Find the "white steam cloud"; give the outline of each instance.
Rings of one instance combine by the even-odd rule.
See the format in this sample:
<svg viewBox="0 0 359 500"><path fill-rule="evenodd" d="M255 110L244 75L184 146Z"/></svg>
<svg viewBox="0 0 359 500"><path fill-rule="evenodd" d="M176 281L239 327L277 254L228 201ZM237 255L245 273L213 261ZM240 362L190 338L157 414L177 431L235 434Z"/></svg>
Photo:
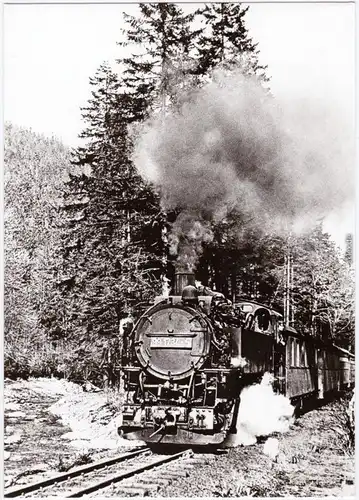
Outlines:
<svg viewBox="0 0 359 500"><path fill-rule="evenodd" d="M238 212L238 221L250 221L251 226L269 233L282 234L288 230L300 232L307 229L320 218L340 206L354 195L352 129L341 122L329 103L323 104L316 100L305 99L282 103L267 94L255 79L236 73L229 76L220 75L216 80L188 96L178 113L168 116L163 120L157 117L146 123L138 141L135 153L136 166L143 176L160 188L164 209L179 209L181 213L173 225L170 240L172 254L179 254L179 264L193 269L202 249L202 244L212 240L211 223L224 219L230 210Z"/></svg>
<svg viewBox="0 0 359 500"><path fill-rule="evenodd" d="M261 383L246 387L242 391L240 397L240 403L237 421L237 434L232 434L227 438L226 447L233 447L241 445L245 446L255 444L258 436L267 436L275 432L282 433L288 431L293 419L294 407L291 405L290 400L283 395L274 393L272 386L273 375L265 373L262 379Z"/></svg>

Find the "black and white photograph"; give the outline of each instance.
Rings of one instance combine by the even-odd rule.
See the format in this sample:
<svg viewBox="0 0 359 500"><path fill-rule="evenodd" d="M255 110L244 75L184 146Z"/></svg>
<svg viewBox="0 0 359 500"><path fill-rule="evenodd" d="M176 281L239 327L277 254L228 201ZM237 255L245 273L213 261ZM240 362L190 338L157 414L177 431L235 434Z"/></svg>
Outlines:
<svg viewBox="0 0 359 500"><path fill-rule="evenodd" d="M14 0L3 4L3 475L1 489L4 498L137 497L172 498L269 497L350 498L355 496L355 311L356 63L355 2L84 2L22 2Z"/></svg>

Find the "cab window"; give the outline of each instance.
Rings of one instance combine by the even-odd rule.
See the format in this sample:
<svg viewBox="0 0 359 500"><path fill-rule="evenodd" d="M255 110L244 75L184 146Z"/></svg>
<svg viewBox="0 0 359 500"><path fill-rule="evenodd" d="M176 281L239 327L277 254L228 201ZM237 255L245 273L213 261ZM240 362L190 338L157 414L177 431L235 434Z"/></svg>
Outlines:
<svg viewBox="0 0 359 500"><path fill-rule="evenodd" d="M255 331L263 333L270 333L270 327L271 323L270 312L265 309L259 309L255 312L254 321L254 327Z"/></svg>

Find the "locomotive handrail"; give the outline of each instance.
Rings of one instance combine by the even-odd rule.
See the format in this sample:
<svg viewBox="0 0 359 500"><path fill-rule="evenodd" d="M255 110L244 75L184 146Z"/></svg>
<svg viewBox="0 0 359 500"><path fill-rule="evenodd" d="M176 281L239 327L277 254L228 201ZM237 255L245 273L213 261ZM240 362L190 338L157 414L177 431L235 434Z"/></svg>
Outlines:
<svg viewBox="0 0 359 500"><path fill-rule="evenodd" d="M195 333L182 332L171 333L165 332L167 333L159 332L151 332L146 334L147 337L191 337L191 338L196 336ZM193 330L191 330L191 332L195 331ZM205 331L207 330L202 330Z"/></svg>
<svg viewBox="0 0 359 500"><path fill-rule="evenodd" d="M140 321L142 319L147 319L151 325L152 323L152 318L150 316L146 315L142 315L139 320Z"/></svg>
<svg viewBox="0 0 359 500"><path fill-rule="evenodd" d="M196 319L203 319L202 315L198 314L194 315L189 321L190 324L192 322Z"/></svg>

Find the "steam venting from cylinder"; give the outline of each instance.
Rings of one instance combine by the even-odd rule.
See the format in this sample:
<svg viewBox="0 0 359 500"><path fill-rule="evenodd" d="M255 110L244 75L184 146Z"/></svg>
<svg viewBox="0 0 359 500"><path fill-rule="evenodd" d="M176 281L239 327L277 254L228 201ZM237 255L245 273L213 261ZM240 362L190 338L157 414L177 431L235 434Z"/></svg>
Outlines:
<svg viewBox="0 0 359 500"><path fill-rule="evenodd" d="M273 377L270 373L266 372L263 376L261 383L246 387L242 390L240 397L241 399L237 420L237 433L228 435L225 446L229 447L244 446L255 444L258 436L268 436L274 433L283 433L287 432L294 420L294 408L288 398L281 394L274 393L272 385Z"/></svg>

